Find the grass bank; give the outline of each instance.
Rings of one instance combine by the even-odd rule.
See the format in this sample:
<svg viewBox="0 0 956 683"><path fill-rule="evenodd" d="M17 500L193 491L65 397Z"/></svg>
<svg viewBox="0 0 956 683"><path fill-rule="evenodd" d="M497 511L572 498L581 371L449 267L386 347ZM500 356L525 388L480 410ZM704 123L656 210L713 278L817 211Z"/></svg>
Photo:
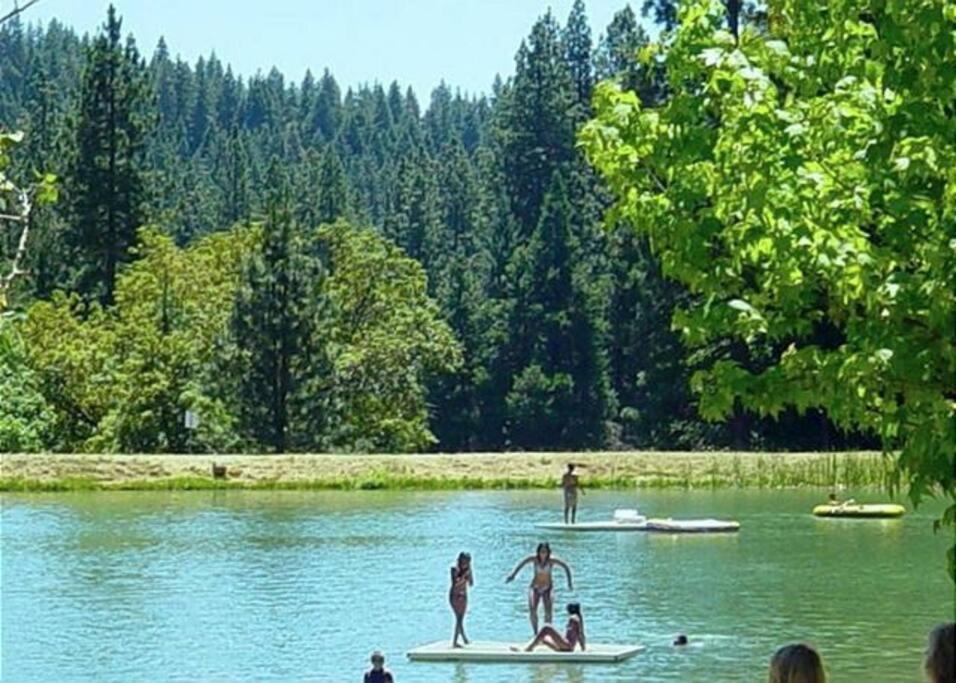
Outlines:
<svg viewBox="0 0 956 683"><path fill-rule="evenodd" d="M528 453L431 455L159 455L1 454L0 459L0 491L187 490L221 489L306 490L376 490L524 489L556 487L566 462L580 463L582 483L588 488L714 488L733 487L776 488L844 486L850 488L883 487L886 482L890 462L877 453L593 452L585 453ZM225 479L212 477L213 464L225 467Z"/></svg>

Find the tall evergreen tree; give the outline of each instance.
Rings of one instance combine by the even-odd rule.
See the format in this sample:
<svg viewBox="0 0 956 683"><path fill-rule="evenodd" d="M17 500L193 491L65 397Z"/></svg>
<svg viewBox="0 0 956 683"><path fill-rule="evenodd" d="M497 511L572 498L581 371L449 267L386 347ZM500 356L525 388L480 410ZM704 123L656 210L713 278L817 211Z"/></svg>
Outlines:
<svg viewBox="0 0 956 683"><path fill-rule="evenodd" d="M311 115L311 129L313 134L323 141L330 141L338 130L340 125L342 113L341 93L338 84L327 68L323 73L318 85L318 90Z"/></svg>
<svg viewBox="0 0 956 683"><path fill-rule="evenodd" d="M550 12L535 23L527 44L522 43L516 58L516 72L513 84L503 99L497 129L502 136L502 156L513 210L526 235L531 233L538 221L540 207L556 169L571 159L574 152L574 121L569 115L574 104L573 86L564 53L558 24Z"/></svg>
<svg viewBox="0 0 956 683"><path fill-rule="evenodd" d="M518 371L507 399L509 440L511 445L526 449L564 449L604 445L606 438L606 422L612 412L614 401L609 382L603 325L587 275L579 266L566 181L558 171L546 196L540 220L528 244L517 252L514 264L517 294L511 317L513 355Z"/></svg>
<svg viewBox="0 0 956 683"><path fill-rule="evenodd" d="M563 33L563 40L565 48L565 54L573 89L574 99L576 107L575 115L578 120L582 120L590 113L590 101L593 84L592 63L592 46L591 31L588 24L583 0L575 0L566 26Z"/></svg>
<svg viewBox="0 0 956 683"><path fill-rule="evenodd" d="M81 91L75 130L76 150L70 177L74 224L68 236L78 258L78 287L87 297L98 297L104 303L112 303L117 267L129 258L138 227L143 223L145 194L144 163L145 146L153 121L152 99L143 63L131 36L123 46L121 40L121 22L111 4L106 24L90 45Z"/></svg>
<svg viewBox="0 0 956 683"><path fill-rule="evenodd" d="M269 197L261 247L245 265L241 285L236 296L231 325L235 348L234 375L237 379L238 411L242 426L247 435L273 452L281 453L291 448L314 445L305 426L322 411L314 408L319 397L305 390L314 373L322 369L313 345L319 283L324 271L319 260L310 256L293 216L289 184L277 160L273 160L269 173L276 183Z"/></svg>
<svg viewBox="0 0 956 683"><path fill-rule="evenodd" d="M605 33L601 38L595 56L595 72L598 79L616 78L624 88L638 92L644 104L650 106L658 101L663 91L663 73L661 69L641 63L638 59L638 51L649 43L649 36L638 23L634 13L629 5L615 14Z"/></svg>

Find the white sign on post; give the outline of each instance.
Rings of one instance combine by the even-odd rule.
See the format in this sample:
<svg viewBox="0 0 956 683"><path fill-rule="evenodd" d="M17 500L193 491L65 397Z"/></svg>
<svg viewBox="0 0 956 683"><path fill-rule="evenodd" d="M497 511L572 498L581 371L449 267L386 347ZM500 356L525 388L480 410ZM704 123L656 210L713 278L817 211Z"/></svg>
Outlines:
<svg viewBox="0 0 956 683"><path fill-rule="evenodd" d="M199 421L198 415L194 412L190 410L186 410L184 418L184 425L186 428L191 430L197 428Z"/></svg>

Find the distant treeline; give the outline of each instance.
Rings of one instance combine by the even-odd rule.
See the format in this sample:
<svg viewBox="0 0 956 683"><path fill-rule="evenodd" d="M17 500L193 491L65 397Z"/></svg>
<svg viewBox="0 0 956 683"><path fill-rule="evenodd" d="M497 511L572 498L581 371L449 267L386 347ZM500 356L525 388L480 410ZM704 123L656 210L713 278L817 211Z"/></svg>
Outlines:
<svg viewBox="0 0 956 683"><path fill-rule="evenodd" d="M693 295L663 278L644 241L603 213L610 200L576 145L576 130L589 118L592 87L600 79L619 78L650 107L668 96L662 73L635 54L650 41L630 8L623 8L595 42L580 0L563 25L548 12L517 49L514 77L495 81L488 96L466 96L442 83L424 108L410 89L375 84L342 90L329 71L291 83L276 69L244 79L212 55L192 65L172 56L163 39L146 60L111 9L101 32L83 38L54 20L45 29L10 20L0 31L0 126L27 134L13 154L13 177L48 171L59 177L59 202L36 210L27 267L0 333L0 450L203 451L602 449L607 448L749 448L811 450L873 445L859 437L837 433L823 415L786 413L774 422L739 413L725 425L700 420L688 382L697 364L725 356L760 368L760 356L728 342L689 355L671 329L672 313ZM658 0L645 9L665 27L673 21L673 3ZM199 415L197 430L184 428L186 410ZM2 234L5 255L15 248L12 234Z"/></svg>

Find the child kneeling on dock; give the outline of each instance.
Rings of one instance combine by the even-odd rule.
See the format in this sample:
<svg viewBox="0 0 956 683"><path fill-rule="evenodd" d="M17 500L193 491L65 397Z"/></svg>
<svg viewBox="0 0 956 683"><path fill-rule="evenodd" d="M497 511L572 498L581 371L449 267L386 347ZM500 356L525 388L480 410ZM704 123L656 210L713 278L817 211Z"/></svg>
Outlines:
<svg viewBox="0 0 956 683"><path fill-rule="evenodd" d="M582 653L586 648L583 620L579 603L570 603L567 607L569 617L564 636L550 625L544 625L537 634L523 650L530 653L539 645L544 645L555 651L562 652L572 652L579 644ZM512 651L520 651L519 647L511 647Z"/></svg>

